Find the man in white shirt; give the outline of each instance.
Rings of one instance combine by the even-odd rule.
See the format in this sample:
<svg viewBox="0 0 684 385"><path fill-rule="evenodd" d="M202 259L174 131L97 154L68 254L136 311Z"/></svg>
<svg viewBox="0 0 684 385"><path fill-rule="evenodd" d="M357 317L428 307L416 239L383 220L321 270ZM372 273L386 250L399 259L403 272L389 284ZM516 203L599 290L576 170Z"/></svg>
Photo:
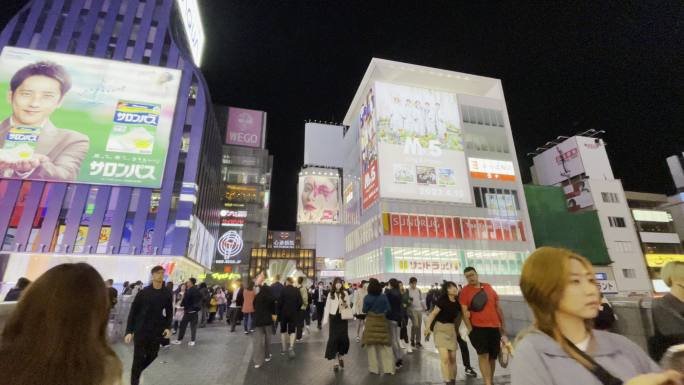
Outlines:
<svg viewBox="0 0 684 385"><path fill-rule="evenodd" d="M409 288L408 290L410 299L409 314L412 324L410 335L411 345L413 347L422 348L421 337L422 314L426 311L426 307L424 303L423 294L417 286L417 277L411 277L409 281Z"/></svg>

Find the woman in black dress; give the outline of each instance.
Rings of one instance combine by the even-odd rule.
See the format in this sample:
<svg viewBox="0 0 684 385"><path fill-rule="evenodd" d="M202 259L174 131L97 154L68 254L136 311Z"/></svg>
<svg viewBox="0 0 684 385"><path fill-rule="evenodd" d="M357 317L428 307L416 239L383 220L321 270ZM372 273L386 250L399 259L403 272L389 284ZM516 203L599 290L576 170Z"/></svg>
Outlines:
<svg viewBox="0 0 684 385"><path fill-rule="evenodd" d="M344 368L343 356L348 353L350 344L348 334L348 320L342 318L342 312L351 310L351 298L344 289L340 278L335 278L333 282L332 289L328 297L324 313L323 323L329 323L329 336L326 348L325 358L329 360L337 359L338 361L334 366L334 370L338 371L340 367Z"/></svg>

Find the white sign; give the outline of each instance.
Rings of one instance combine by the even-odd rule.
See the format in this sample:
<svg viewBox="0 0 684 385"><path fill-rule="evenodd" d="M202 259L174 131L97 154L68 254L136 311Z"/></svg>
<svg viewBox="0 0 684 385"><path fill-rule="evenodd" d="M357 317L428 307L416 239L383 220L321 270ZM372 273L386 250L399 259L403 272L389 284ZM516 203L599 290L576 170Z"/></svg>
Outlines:
<svg viewBox="0 0 684 385"><path fill-rule="evenodd" d="M186 36L195 64L199 67L205 43L205 35L203 29L200 15L197 0L177 0L178 6Z"/></svg>
<svg viewBox="0 0 684 385"><path fill-rule="evenodd" d="M615 281L613 280L597 280L597 284L599 287L601 293L606 294L617 294L618 292L617 286Z"/></svg>
<svg viewBox="0 0 684 385"><path fill-rule="evenodd" d="M658 222L665 223L673 221L671 214L665 211L651 210L643 210L633 209L632 211L634 219L637 221L652 222Z"/></svg>
<svg viewBox="0 0 684 385"><path fill-rule="evenodd" d="M243 248L243 242L242 238L238 232L232 230L227 232L222 235L218 242L218 249L219 253L227 259L230 259L234 257L239 255ZM237 260L236 263L240 263Z"/></svg>
<svg viewBox="0 0 684 385"><path fill-rule="evenodd" d="M487 179L507 181L515 181L515 172L513 162L489 159L469 158L469 168L471 177L478 179Z"/></svg>

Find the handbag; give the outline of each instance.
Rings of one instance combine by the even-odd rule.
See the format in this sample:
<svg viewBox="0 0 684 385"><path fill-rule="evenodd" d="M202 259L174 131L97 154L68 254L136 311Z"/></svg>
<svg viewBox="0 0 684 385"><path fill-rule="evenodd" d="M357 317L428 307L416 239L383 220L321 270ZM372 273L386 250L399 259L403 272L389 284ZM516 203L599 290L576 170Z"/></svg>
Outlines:
<svg viewBox="0 0 684 385"><path fill-rule="evenodd" d="M586 368L604 385L623 385L623 381L615 377L611 374L604 368L600 365L590 356L578 348L570 341L566 338L566 343L577 353L590 363L594 367L592 371L592 369Z"/></svg>
<svg viewBox="0 0 684 385"><path fill-rule="evenodd" d="M353 320L354 316L352 308L346 305L346 300L342 303L346 306L344 307L340 307L340 311L341 319L344 320Z"/></svg>

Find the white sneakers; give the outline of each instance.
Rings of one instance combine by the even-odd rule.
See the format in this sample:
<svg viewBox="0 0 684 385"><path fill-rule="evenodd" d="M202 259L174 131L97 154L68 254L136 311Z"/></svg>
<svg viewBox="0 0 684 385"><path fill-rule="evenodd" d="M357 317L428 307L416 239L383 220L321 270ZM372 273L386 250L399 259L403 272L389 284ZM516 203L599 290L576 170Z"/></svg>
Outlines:
<svg viewBox="0 0 684 385"><path fill-rule="evenodd" d="M172 343L170 344L176 345L180 345L182 342L179 340L174 340L170 342Z"/></svg>
<svg viewBox="0 0 684 385"><path fill-rule="evenodd" d="M190 341L188 344L188 346L195 346L195 341Z"/></svg>
<svg viewBox="0 0 684 385"><path fill-rule="evenodd" d="M269 354L269 356L265 358L265 362L270 362L272 358L272 355Z"/></svg>

